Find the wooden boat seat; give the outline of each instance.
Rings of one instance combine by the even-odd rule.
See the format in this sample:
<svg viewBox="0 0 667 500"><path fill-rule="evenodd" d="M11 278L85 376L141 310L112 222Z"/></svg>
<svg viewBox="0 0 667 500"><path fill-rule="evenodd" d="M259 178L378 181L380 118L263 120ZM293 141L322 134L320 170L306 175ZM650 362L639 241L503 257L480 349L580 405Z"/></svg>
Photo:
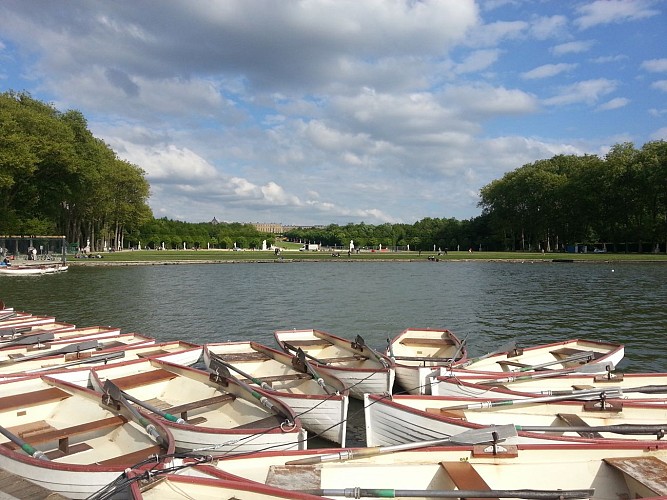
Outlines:
<svg viewBox="0 0 667 500"><path fill-rule="evenodd" d="M637 492L643 496L663 496L667 495L667 463L653 456L638 457L604 458L604 462L623 473L629 486L631 486L630 482L634 481L647 489L644 493Z"/></svg>
<svg viewBox="0 0 667 500"><path fill-rule="evenodd" d="M443 363L449 363L453 361L453 357L445 357L423 356L389 356L396 361L416 361L420 362ZM458 358L459 360L462 358Z"/></svg>
<svg viewBox="0 0 667 500"><path fill-rule="evenodd" d="M177 375L164 369L159 369L146 372L112 379L115 385L119 387L122 390L143 386L158 382L166 381L177 377Z"/></svg>
<svg viewBox="0 0 667 500"><path fill-rule="evenodd" d="M237 353L219 354L215 354L215 357L219 358L224 361L229 363L251 361L263 361L273 359L261 352L248 352L246 353Z"/></svg>
<svg viewBox="0 0 667 500"><path fill-rule="evenodd" d="M284 418L276 415L272 415L264 418L243 424L232 428L233 429L241 430L246 429L259 429L274 428L279 427L284 422Z"/></svg>
<svg viewBox="0 0 667 500"><path fill-rule="evenodd" d="M464 461L444 461L439 463L444 469L455 485L460 490L467 490L488 491L492 490L489 486L479 474L471 463ZM483 498L467 497L467 500L481 500ZM500 500L496 498L495 500Z"/></svg>
<svg viewBox="0 0 667 500"><path fill-rule="evenodd" d="M182 419L187 420L187 413L193 410L219 404L234 400L235 396L231 394L221 394L216 396L180 405L168 407L163 410L173 414L180 414Z"/></svg>
<svg viewBox="0 0 667 500"><path fill-rule="evenodd" d="M10 429L10 431L21 437L32 445L36 445L52 441L58 441L58 449L48 458L55 458L91 448L89 445L83 446L79 444L70 447L69 441L70 437L76 436L122 425L127 422L127 419L119 415L113 416L60 429L56 429L44 421L34 422L32 429L29 424ZM19 446L12 442L3 443L3 446L13 450L18 450Z"/></svg>
<svg viewBox="0 0 667 500"><path fill-rule="evenodd" d="M57 402L70 397L72 395L56 387L52 387L46 389L3 397L0 398L0 411L5 411L52 402Z"/></svg>
<svg viewBox="0 0 667 500"><path fill-rule="evenodd" d="M400 343L406 346L445 346L454 345L454 342L450 339L426 338L406 338L401 340L400 339Z"/></svg>
<svg viewBox="0 0 667 500"><path fill-rule="evenodd" d="M160 454L163 450L160 445L154 445L154 446L136 451L127 454L96 462L97 465L118 466L131 466L143 461L150 457L151 455Z"/></svg>
<svg viewBox="0 0 667 500"><path fill-rule="evenodd" d="M574 426L589 427L587 423L577 414L572 414L558 413L557 417L568 425L570 426ZM590 438L604 438L600 433L593 431L579 431L578 434L583 437Z"/></svg>
<svg viewBox="0 0 667 500"><path fill-rule="evenodd" d="M598 352L579 349L573 348L562 348L550 351L550 353L558 359L565 359L574 356L580 355L582 356L589 355L592 357L589 359L594 360L600 358L603 354Z"/></svg>
<svg viewBox="0 0 667 500"><path fill-rule="evenodd" d="M321 467L314 465L271 465L266 477L265 484L279 488L296 490L317 489L321 489Z"/></svg>
<svg viewBox="0 0 667 500"><path fill-rule="evenodd" d="M324 339L310 339L306 340L289 340L285 342L295 347L327 347L333 345L332 343Z"/></svg>

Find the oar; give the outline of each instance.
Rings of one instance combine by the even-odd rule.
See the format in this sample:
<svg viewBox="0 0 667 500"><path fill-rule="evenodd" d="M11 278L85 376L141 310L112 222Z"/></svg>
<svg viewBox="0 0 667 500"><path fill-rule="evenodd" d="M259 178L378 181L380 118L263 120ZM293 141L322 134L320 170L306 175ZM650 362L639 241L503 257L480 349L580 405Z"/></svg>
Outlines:
<svg viewBox="0 0 667 500"><path fill-rule="evenodd" d="M18 335L26 332L30 332L33 328L30 326L22 327L0 328L0 338L10 337L9 341L10 340Z"/></svg>
<svg viewBox="0 0 667 500"><path fill-rule="evenodd" d="M612 371L614 367L613 363L609 361L608 362L596 364L585 364L578 367L555 371L538 372L527 375L522 375L514 377L506 377L476 382L474 384L485 385L495 385L516 382L540 379L558 377L567 374L579 374L598 373L603 369L607 371Z"/></svg>
<svg viewBox="0 0 667 500"><path fill-rule="evenodd" d="M124 394L111 380L107 379L104 384L103 389L105 398L108 398L119 403L127 409L127 410L138 423L143 426L147 433L158 443L166 447L166 443L155 427L150 421L146 419L129 403Z"/></svg>
<svg viewBox="0 0 667 500"><path fill-rule="evenodd" d="M4 321L4 320L12 318L18 315L17 314L15 311L9 311L0 314L0 321Z"/></svg>
<svg viewBox="0 0 667 500"><path fill-rule="evenodd" d="M92 363L103 362L106 364L107 361L125 357L125 351L118 351L105 354L83 358L70 362L42 367L37 369L30 370L26 370L25 373L37 373L45 371L58 370L62 368L67 368L73 366Z"/></svg>
<svg viewBox="0 0 667 500"><path fill-rule="evenodd" d="M451 359L452 362L455 362L465 346L469 333L467 333L463 340L458 345L457 349Z"/></svg>
<svg viewBox="0 0 667 500"><path fill-rule="evenodd" d="M509 351L516 348L516 341L512 341L508 343L493 351L478 357L472 358L469 359L459 365L456 365L453 367L457 368L459 367L464 368L474 363L495 355Z"/></svg>
<svg viewBox="0 0 667 500"><path fill-rule="evenodd" d="M595 353L591 351L585 351L587 352L578 353L558 360L554 360L547 362L539 364L522 367L516 371L520 372L532 371L551 366L555 364L564 364L570 362L577 361L583 359L592 359Z"/></svg>
<svg viewBox="0 0 667 500"><path fill-rule="evenodd" d="M52 350L48 349L36 354L23 356L22 357L9 360L0 361L0 366L12 365L26 361L46 357L85 351L97 348L99 344L97 340L90 340L88 341L67 345L59 349Z"/></svg>
<svg viewBox="0 0 667 500"><path fill-rule="evenodd" d="M529 426L515 425L516 431L541 432L605 432L628 435L655 434L660 437L664 436L667 431L667 423L665 424L618 424L603 426Z"/></svg>
<svg viewBox="0 0 667 500"><path fill-rule="evenodd" d="M482 401L474 403L444 407L443 409L448 411L453 410L471 410L484 409L507 406L530 405L540 403L553 402L595 397L604 394L606 398L618 398L622 396L622 392L617 388L610 389L604 389L582 390L577 394L572 394L556 396L536 397L530 397L522 399L516 399L492 401Z"/></svg>
<svg viewBox="0 0 667 500"><path fill-rule="evenodd" d="M327 394L331 394L327 387L325 382L318 373L306 359L306 353L300 348L298 348L295 355L296 363L293 362L293 366L298 369L301 365L305 369L322 388Z"/></svg>
<svg viewBox="0 0 667 500"><path fill-rule="evenodd" d="M0 341L2 344L2 348L25 345L31 345L38 344L54 340L55 336L53 332L45 332L45 333L22 335L18 337L11 339Z"/></svg>
<svg viewBox="0 0 667 500"><path fill-rule="evenodd" d="M269 390L273 390L271 386L265 382L261 380L256 378L231 364L224 361L221 357L216 356L216 360L217 362L234 371L246 379L251 380L254 384L258 385L264 389ZM216 355L211 353L211 357Z"/></svg>
<svg viewBox="0 0 667 500"><path fill-rule="evenodd" d="M569 490L542 490L524 489L502 490L415 490L399 489L389 489L383 488L375 489L354 487L341 489L315 489L297 490L303 493L328 497L357 498L511 498L535 500L582 499L594 497L595 489Z"/></svg>
<svg viewBox="0 0 667 500"><path fill-rule="evenodd" d="M2 434L18 446L25 452L32 457L35 458L48 461L51 460L41 451L36 449L19 437L12 433L4 427L0 426L0 433Z"/></svg>
<svg viewBox="0 0 667 500"><path fill-rule="evenodd" d="M612 388L596 388L597 391L603 392L609 389L613 391L614 390L622 391L624 393L659 394L667 393L667 385L648 385L644 386L625 388L616 387ZM556 390L554 391L548 391L548 394L557 396L562 395L570 395L574 394L576 395L579 390ZM584 391L592 391L592 389L584 389Z"/></svg>
<svg viewBox="0 0 667 500"><path fill-rule="evenodd" d="M291 416L280 408L275 405L267 398L253 389L252 387L231 374L223 362L215 354L211 353L210 359L209 370L213 371L216 376L229 379L238 383L238 385L250 394L269 410L285 419L290 426L294 423Z"/></svg>
<svg viewBox="0 0 667 500"><path fill-rule="evenodd" d="M362 352L365 346L368 350L384 368L389 368L389 365L384 357L377 351L373 348L367 345L365 341L361 335L357 335L355 339L352 344L352 347L360 349Z"/></svg>
<svg viewBox="0 0 667 500"><path fill-rule="evenodd" d="M480 444L498 442L518 435L515 426L510 424L492 426L476 429L471 429L455 435L440 439L406 443L396 445L351 449L343 449L338 452L285 462L285 465L304 465L346 460L391 453L399 451L409 450L442 445L449 443L470 446Z"/></svg>
<svg viewBox="0 0 667 500"><path fill-rule="evenodd" d="M173 415L158 408L144 401L138 399L131 395L126 392L119 389L123 397L128 400L146 409L151 412L156 414L164 418L169 421L181 424L187 423L184 419Z"/></svg>
<svg viewBox="0 0 667 500"><path fill-rule="evenodd" d="M305 357L313 361L320 364L325 365L327 364L326 361L321 360L315 357L304 351L303 350ZM283 345L289 350L294 352L295 354L300 349L287 342L283 342Z"/></svg>

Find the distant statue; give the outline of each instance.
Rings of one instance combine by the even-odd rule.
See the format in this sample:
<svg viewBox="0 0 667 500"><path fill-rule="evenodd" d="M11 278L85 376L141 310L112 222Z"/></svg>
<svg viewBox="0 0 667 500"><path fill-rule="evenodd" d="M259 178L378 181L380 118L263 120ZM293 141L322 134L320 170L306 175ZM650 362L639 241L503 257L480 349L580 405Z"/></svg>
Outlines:
<svg viewBox="0 0 667 500"><path fill-rule="evenodd" d="M350 240L349 247L349 251L351 252L353 251L355 247L354 248L354 244L353 240Z"/></svg>
<svg viewBox="0 0 667 500"><path fill-rule="evenodd" d="M267 250L267 241L265 240L263 240L262 245L262 250L265 251Z"/></svg>

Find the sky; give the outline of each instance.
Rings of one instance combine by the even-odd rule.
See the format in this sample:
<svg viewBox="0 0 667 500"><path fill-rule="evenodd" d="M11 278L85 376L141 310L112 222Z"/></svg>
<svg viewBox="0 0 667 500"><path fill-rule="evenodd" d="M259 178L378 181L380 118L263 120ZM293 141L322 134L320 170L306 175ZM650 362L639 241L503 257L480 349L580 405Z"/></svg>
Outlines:
<svg viewBox="0 0 667 500"><path fill-rule="evenodd" d="M122 158L143 169L152 189L149 204L155 216L191 222L268 222L297 225L413 223L428 217L467 219L480 216L479 189L522 165L561 154L604 156L612 145L631 141L638 148L650 141L667 139L667 0L155 0L1 0L0 5L0 90L26 91L62 111L82 111L93 134L104 141Z"/></svg>

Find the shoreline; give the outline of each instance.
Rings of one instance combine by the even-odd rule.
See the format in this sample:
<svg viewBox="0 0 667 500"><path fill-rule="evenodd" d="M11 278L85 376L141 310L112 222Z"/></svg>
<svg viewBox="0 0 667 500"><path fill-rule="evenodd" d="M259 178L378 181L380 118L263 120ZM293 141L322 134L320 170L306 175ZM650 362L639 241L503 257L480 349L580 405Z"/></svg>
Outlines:
<svg viewBox="0 0 667 500"><path fill-rule="evenodd" d="M540 264L667 264L667 256L663 259L648 260L634 259L618 259L594 260L551 258L474 258L470 259L456 258L429 260L427 258L415 259L410 258L398 259L383 258L371 259L315 258L309 259L290 258L280 259L181 259L175 260L171 259L157 260L126 260L80 259L67 260L67 264L72 267L114 267L188 265L235 264L293 264L326 263L348 263L361 264L384 263L426 263L430 264L451 263L468 263L472 262L483 263Z"/></svg>

